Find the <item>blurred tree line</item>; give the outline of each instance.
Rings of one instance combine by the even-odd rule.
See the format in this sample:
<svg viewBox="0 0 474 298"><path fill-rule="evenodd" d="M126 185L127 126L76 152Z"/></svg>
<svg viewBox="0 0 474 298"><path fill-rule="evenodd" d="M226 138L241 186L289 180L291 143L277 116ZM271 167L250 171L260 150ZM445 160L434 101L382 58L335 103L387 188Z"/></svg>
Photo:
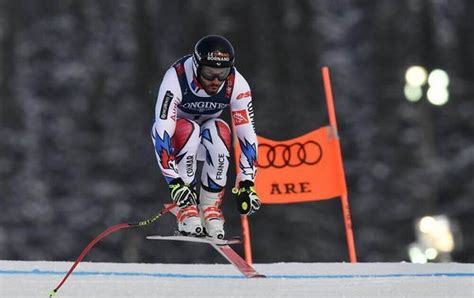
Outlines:
<svg viewBox="0 0 474 298"><path fill-rule="evenodd" d="M326 0L276 1L112 1L72 0L54 1L0 0L0 237L0 259L41 260L74 260L85 245L108 226L149 217L169 200L167 188L157 166L149 133L154 112L155 99L162 75L175 60L191 52L196 41L206 34L223 34L235 45L237 55L236 66L252 86L258 134L275 139L288 139L328 123L319 67L330 66L359 260L372 262L408 260L406 246L415 240L413 223L416 218L428 214L447 214L461 224L464 246L455 252L454 260L473 263L474 157L473 133L474 129L474 37L472 23L473 2L440 0L370 1ZM323 202L263 207L260 213L250 219L255 262L307 261L319 262L348 260L339 200ZM164 216L156 225L139 230L128 230L111 235L93 249L87 259L98 261L153 262L221 262L222 258L206 246L146 241L144 235L173 233L175 226L172 216ZM423 100L416 103L406 101L403 94L404 72L412 63L447 70L451 79L450 100L446 106L436 107ZM240 234L240 221L229 190L224 205L228 235Z"/></svg>

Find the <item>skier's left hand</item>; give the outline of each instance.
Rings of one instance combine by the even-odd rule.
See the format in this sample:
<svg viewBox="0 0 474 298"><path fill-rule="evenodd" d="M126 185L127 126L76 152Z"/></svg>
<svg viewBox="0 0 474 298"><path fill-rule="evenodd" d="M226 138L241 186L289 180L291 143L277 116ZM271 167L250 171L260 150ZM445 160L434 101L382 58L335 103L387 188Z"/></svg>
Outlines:
<svg viewBox="0 0 474 298"><path fill-rule="evenodd" d="M239 211L242 215L250 215L254 213L260 209L261 203L258 197L254 188L254 182L247 180L239 182L239 188L233 188L232 191L236 198L237 207Z"/></svg>

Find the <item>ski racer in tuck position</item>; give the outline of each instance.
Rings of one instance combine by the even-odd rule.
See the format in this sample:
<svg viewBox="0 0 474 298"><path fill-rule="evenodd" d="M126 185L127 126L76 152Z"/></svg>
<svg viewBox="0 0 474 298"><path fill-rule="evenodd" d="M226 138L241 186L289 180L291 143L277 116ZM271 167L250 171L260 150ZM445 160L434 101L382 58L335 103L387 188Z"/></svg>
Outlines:
<svg viewBox="0 0 474 298"><path fill-rule="evenodd" d="M222 36L210 35L202 38L195 45L193 54L185 56L174 63L166 72L160 85L155 108L155 119L152 130L152 138L159 167L169 187L172 199L178 208L176 215L179 232L185 235L208 236L217 239L223 239L225 235L224 228L224 218L220 207L226 184L232 143L231 130L228 124L219 117L227 106L230 106L231 113L236 135L242 152L239 160L238 187L233 190L240 214L249 215L257 211L261 204L254 187L258 143L254 125L254 117L250 87L246 80L234 66L234 49L230 42ZM202 161L199 196L196 190L197 184L196 173L198 161Z"/></svg>

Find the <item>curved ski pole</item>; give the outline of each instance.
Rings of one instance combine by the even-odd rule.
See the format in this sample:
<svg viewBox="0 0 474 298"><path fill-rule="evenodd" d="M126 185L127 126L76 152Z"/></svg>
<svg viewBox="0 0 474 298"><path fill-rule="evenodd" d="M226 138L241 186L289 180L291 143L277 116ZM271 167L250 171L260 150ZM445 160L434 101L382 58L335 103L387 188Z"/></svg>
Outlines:
<svg viewBox="0 0 474 298"><path fill-rule="evenodd" d="M152 217L148 219L142 221L127 223L118 224L108 228L97 236L97 237L86 246L81 253L67 273L55 289L50 293L49 298L53 297L58 291L59 289L65 282L77 266L83 259L92 248L95 244L108 235L118 230L125 228L132 228L145 226L153 223L159 219L163 214L165 214L175 207L175 204L167 204L162 210Z"/></svg>

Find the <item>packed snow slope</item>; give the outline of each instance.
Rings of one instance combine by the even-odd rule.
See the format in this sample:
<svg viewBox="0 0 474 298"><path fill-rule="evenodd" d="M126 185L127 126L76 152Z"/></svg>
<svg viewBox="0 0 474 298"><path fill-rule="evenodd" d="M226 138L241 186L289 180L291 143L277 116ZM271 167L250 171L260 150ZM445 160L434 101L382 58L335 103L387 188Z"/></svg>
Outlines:
<svg viewBox="0 0 474 298"><path fill-rule="evenodd" d="M269 297L430 297L474 297L474 265L453 263L445 264L377 263L289 263L257 264L253 266L268 278L246 279L231 265L223 264L139 264L97 263L85 262L80 264L54 297ZM70 267L73 262L50 262L0 261L0 297L48 297Z"/></svg>

